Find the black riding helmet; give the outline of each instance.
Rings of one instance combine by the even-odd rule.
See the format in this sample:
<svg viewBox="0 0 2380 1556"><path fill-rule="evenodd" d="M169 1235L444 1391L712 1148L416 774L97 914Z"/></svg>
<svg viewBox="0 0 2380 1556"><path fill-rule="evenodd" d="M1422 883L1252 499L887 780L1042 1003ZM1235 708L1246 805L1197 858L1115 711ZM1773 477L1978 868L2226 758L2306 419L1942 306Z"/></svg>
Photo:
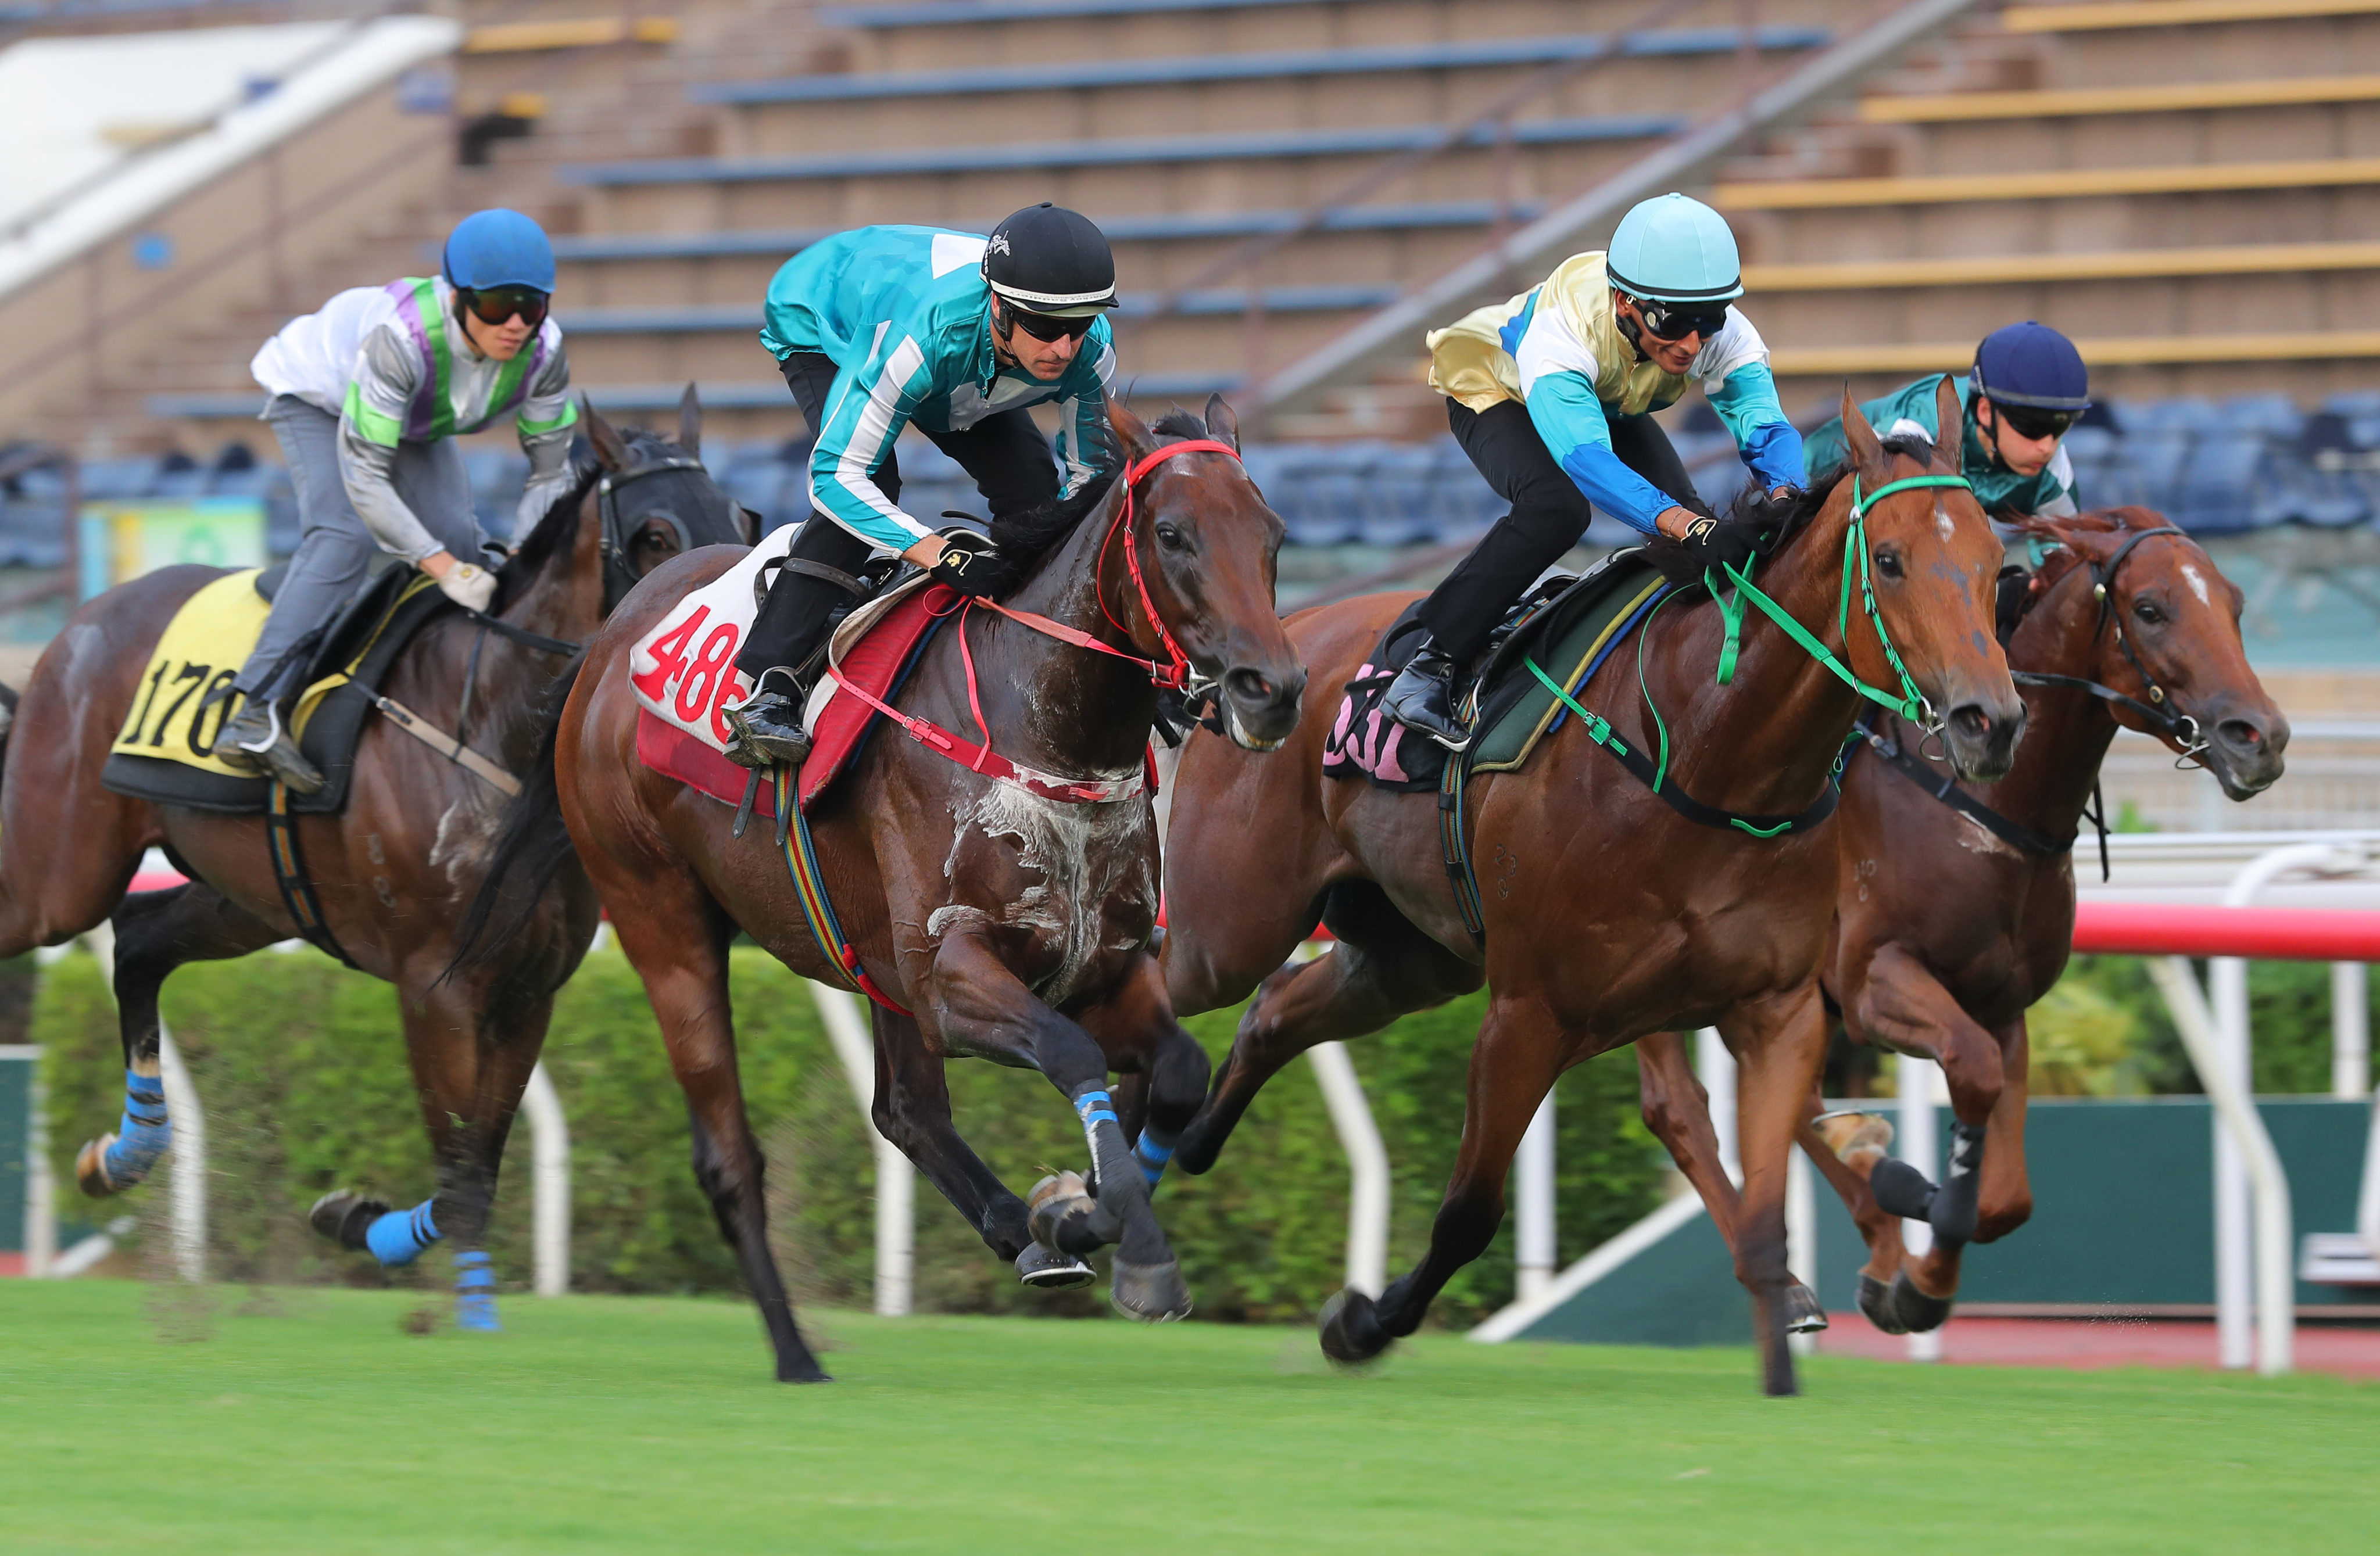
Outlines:
<svg viewBox="0 0 2380 1556"><path fill-rule="evenodd" d="M1114 259L1108 241L1096 225L1081 214L1045 201L1013 213L995 227L988 240L981 271L992 292L1019 310L1047 317L1069 319L1091 318L1117 306Z"/></svg>

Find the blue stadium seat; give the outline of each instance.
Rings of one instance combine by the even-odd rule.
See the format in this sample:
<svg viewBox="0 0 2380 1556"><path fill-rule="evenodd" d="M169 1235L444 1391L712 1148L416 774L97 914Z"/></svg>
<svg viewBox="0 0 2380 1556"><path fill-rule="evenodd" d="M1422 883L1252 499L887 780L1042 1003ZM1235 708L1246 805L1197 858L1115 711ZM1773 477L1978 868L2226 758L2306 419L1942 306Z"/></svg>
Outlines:
<svg viewBox="0 0 2380 1556"><path fill-rule="evenodd" d="M86 501L123 501L150 495L159 476L158 462L153 457L118 457L84 462L80 467L81 492Z"/></svg>

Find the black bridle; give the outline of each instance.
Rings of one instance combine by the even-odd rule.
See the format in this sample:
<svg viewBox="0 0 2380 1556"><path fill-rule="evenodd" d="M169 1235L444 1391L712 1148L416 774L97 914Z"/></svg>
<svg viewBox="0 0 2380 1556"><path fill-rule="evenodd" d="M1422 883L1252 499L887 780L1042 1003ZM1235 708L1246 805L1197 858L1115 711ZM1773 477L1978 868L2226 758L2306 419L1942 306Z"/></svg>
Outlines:
<svg viewBox="0 0 2380 1556"><path fill-rule="evenodd" d="M605 473L598 482L597 496L601 532L600 543L604 563L604 612L607 616L639 578L629 570L627 556L630 534L624 526L616 494L619 489L650 476L673 471L706 469L700 458L679 452L641 462L621 471ZM667 525L674 532L681 553L696 549L693 538L684 521L667 509L638 516L638 526L657 520Z"/></svg>

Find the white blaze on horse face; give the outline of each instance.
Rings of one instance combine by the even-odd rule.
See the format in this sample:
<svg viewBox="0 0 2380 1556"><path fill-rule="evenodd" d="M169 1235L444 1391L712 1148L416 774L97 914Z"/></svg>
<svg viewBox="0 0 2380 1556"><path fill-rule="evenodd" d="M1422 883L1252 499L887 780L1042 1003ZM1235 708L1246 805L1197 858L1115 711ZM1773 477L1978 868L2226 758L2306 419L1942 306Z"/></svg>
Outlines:
<svg viewBox="0 0 2380 1556"><path fill-rule="evenodd" d="M959 924L980 922L1024 926L1057 943L1061 965L1033 991L1044 1003L1056 1007L1072 996L1086 971L1104 950L1108 920L1099 910L1115 899L1118 908L1154 917L1159 898L1150 844L1151 805L1146 794L1109 803L1078 803L1046 800L1008 783L995 783L975 799L953 798L954 837L944 868L946 882L954 879L960 855L971 836L1014 840L1017 866L1043 877L994 912L978 905L953 904L936 909L927 919L928 934L936 937Z"/></svg>
<svg viewBox="0 0 2380 1556"><path fill-rule="evenodd" d="M1946 545L1955 537L1955 525L1943 500L1937 495L1934 503L1937 533Z"/></svg>
<svg viewBox="0 0 2380 1556"><path fill-rule="evenodd" d="M2210 589L2204 576L2193 564L2184 563L2181 570L2192 591L2202 605L2211 605Z"/></svg>

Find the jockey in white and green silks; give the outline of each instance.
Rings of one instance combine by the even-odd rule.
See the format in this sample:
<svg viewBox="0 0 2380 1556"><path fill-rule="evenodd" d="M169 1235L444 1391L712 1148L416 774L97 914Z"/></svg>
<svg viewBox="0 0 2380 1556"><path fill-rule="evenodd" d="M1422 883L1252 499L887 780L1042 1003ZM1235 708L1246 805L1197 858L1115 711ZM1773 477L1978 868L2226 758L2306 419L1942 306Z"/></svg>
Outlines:
<svg viewBox="0 0 2380 1556"><path fill-rule="evenodd" d="M1961 408L1961 469L1988 516L2002 523L2025 515L2063 517L2080 511L2075 477L2061 439L2090 404L2087 369L2072 343L2056 330L2030 320L1996 330L1980 344L1971 371L1955 384ZM1885 436L1913 433L1937 443L1937 392L1946 374L1933 374L1861 406L1871 425ZM1813 432L1803 444L1806 468L1813 480L1831 471L1846 458L1840 421L1838 417Z"/></svg>
<svg viewBox="0 0 2380 1556"><path fill-rule="evenodd" d="M225 726L212 754L229 766L274 776L298 793L318 791L323 780L282 725L281 706L298 689L314 641L365 576L374 547L430 573L448 596L469 609L485 609L495 589L456 438L512 416L531 467L515 526L522 534L570 483L569 449L577 421L559 327L548 314L556 269L550 241L533 220L500 208L468 216L447 239L441 275L342 291L316 312L290 321L256 354L250 371L272 397L264 413L287 457L300 513L301 536L260 639L234 683L243 706Z"/></svg>

